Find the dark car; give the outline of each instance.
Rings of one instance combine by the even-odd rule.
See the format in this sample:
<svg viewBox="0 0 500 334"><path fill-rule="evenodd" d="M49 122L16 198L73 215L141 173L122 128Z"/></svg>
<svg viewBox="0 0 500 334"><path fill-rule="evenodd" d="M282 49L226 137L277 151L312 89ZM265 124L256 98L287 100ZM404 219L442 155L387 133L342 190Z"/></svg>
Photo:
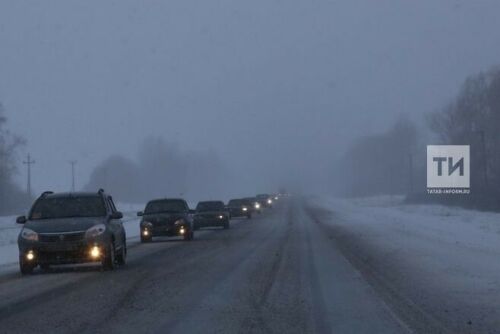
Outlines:
<svg viewBox="0 0 500 334"><path fill-rule="evenodd" d="M36 200L27 217L23 216L17 218L17 223L24 225L18 238L20 270L22 274L30 274L38 265L43 269L48 269L50 265L95 262L100 262L103 268L110 270L114 268L115 264L125 265L127 252L126 233L121 221L122 213L116 210L112 197L101 190L96 193L65 193L55 194L51 192L45 192Z"/></svg>
<svg viewBox="0 0 500 334"><path fill-rule="evenodd" d="M248 200L240 199L233 199L228 202L228 203L227 207L231 218L236 217L246 217L249 219L253 218L252 217L252 207L251 209L252 204Z"/></svg>
<svg viewBox="0 0 500 334"><path fill-rule="evenodd" d="M196 213L194 217L194 228L197 229L204 227L220 226L227 230L230 225L230 218L228 209L226 209L224 202L220 201L206 201L202 202L199 202L196 208Z"/></svg>
<svg viewBox="0 0 500 334"><path fill-rule="evenodd" d="M250 203L251 211L259 214L262 213L262 207L256 197L250 197L242 199Z"/></svg>
<svg viewBox="0 0 500 334"><path fill-rule="evenodd" d="M190 210L186 201L182 199L159 199L150 201L146 206L144 212L138 212L138 216L142 217L140 224L140 228L141 242L151 242L153 237L160 236L181 236L187 241L194 239L194 229L192 215L195 210Z"/></svg>
<svg viewBox="0 0 500 334"><path fill-rule="evenodd" d="M256 196L256 197L258 201L261 205L261 207L267 208L271 208L273 204L273 200L271 196L268 194L260 194Z"/></svg>

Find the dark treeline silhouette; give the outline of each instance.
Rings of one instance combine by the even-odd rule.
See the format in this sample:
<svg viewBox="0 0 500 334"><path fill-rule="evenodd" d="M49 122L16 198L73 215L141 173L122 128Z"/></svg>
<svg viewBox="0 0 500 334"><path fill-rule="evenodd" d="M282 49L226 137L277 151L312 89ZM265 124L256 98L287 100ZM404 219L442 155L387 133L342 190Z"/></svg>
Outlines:
<svg viewBox="0 0 500 334"><path fill-rule="evenodd" d="M497 185L500 181L500 68L494 68L488 71L467 78L456 98L442 109L427 115L426 124L432 135L422 136L413 123L406 119L401 119L390 129L384 133L361 138L349 149L339 165L341 192L346 195L361 196L381 194L396 194L409 195L408 200L414 202L435 202L479 209L500 210L500 192ZM428 195L426 191L426 144L471 145L471 195Z"/></svg>
<svg viewBox="0 0 500 334"><path fill-rule="evenodd" d="M148 137L141 145L136 159L120 156L109 157L93 170L89 182L85 188L90 191L100 188L105 188L121 201L131 203L142 203L153 198L167 197L210 198L216 198L220 196L228 176L223 165L215 153L184 152L177 145L165 142L162 138Z"/></svg>
<svg viewBox="0 0 500 334"><path fill-rule="evenodd" d="M18 185L14 182L13 177L17 170L16 161L16 155L18 148L24 144L24 140L20 137L9 132L7 128L7 119L5 115L5 111L2 104L0 104L0 213L1 215L18 213L27 208L31 200L27 193L21 190Z"/></svg>
<svg viewBox="0 0 500 334"><path fill-rule="evenodd" d="M350 196L365 196L381 194L405 194L413 187L411 174L414 167L410 164L418 160L413 157L417 147L417 129L414 123L407 118L401 117L390 129L383 133L367 136L359 139L350 148L343 157L339 165L337 173L339 177L338 182L342 194Z"/></svg>

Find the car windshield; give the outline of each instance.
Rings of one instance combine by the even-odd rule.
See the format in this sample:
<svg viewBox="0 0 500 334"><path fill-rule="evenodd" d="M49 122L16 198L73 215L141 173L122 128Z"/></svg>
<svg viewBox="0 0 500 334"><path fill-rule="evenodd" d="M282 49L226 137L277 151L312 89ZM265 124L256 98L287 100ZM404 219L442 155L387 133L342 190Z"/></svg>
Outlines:
<svg viewBox="0 0 500 334"><path fill-rule="evenodd" d="M197 204L196 210L200 212L205 211L216 211L223 210L224 208L224 203L222 202L217 202L201 202Z"/></svg>
<svg viewBox="0 0 500 334"><path fill-rule="evenodd" d="M162 201L154 201L148 203L145 210L145 214L170 213L175 212L183 212L187 210L185 202L180 200L164 200Z"/></svg>
<svg viewBox="0 0 500 334"><path fill-rule="evenodd" d="M234 207L238 206L242 206L245 205L245 201L241 200L231 200L230 202L229 200L228 206Z"/></svg>
<svg viewBox="0 0 500 334"><path fill-rule="evenodd" d="M52 219L76 217L101 217L106 215L106 211L104 202L102 198L98 196L87 196L83 197L69 197L47 198L41 199L36 202L31 212L30 220Z"/></svg>

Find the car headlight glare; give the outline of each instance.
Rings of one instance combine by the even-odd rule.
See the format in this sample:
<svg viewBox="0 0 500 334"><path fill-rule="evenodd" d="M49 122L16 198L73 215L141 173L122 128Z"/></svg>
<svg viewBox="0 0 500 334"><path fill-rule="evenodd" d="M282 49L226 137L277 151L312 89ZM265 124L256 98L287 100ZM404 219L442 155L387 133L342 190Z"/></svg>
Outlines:
<svg viewBox="0 0 500 334"><path fill-rule="evenodd" d="M247 211L248 209L245 207L242 208L243 211Z"/></svg>
<svg viewBox="0 0 500 334"><path fill-rule="evenodd" d="M100 257L101 255L101 251L99 247L97 246L93 246L90 250L90 256L95 259Z"/></svg>
<svg viewBox="0 0 500 334"><path fill-rule="evenodd" d="M255 206L256 209L259 209L260 208L260 204L258 203L256 203Z"/></svg>
<svg viewBox="0 0 500 334"><path fill-rule="evenodd" d="M26 259L29 261L33 261L35 259L35 255L33 251L31 249L26 255Z"/></svg>
<svg viewBox="0 0 500 334"><path fill-rule="evenodd" d="M106 230L106 226L103 224L98 224L88 229L85 234L86 238L94 238L99 236L103 234Z"/></svg>
<svg viewBox="0 0 500 334"><path fill-rule="evenodd" d="M38 233L28 228L23 228L21 232L21 237L26 240L33 241L37 241L39 240Z"/></svg>

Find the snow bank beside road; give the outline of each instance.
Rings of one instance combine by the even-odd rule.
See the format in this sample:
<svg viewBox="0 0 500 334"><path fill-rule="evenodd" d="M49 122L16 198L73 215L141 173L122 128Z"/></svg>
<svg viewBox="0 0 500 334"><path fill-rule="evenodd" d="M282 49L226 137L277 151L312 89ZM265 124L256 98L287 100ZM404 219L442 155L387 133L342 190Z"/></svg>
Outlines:
<svg viewBox="0 0 500 334"><path fill-rule="evenodd" d="M401 233L414 233L447 243L457 244L484 250L488 249L500 252L500 213L484 212L464 209L457 207L449 207L441 205L421 205L403 204L403 197L382 196L362 199L344 199L328 198L318 200L316 204L329 209L337 213L341 219L339 223L345 222L352 226L363 226L366 230L404 229Z"/></svg>
<svg viewBox="0 0 500 334"><path fill-rule="evenodd" d="M16 224L16 216L6 216L4 217L0 217L0 266L8 263L17 262L18 257L17 240L18 235L21 228L20 225Z"/></svg>
<svg viewBox="0 0 500 334"><path fill-rule="evenodd" d="M333 215L323 215L321 220L333 227L337 239L349 253L353 254L393 289L423 309L455 332L474 333L496 332L500 323L500 247L500 214L476 211L438 205L415 205L402 203L402 198L390 197L378 197L366 199L341 199L329 198L312 200L309 205L328 209Z"/></svg>

